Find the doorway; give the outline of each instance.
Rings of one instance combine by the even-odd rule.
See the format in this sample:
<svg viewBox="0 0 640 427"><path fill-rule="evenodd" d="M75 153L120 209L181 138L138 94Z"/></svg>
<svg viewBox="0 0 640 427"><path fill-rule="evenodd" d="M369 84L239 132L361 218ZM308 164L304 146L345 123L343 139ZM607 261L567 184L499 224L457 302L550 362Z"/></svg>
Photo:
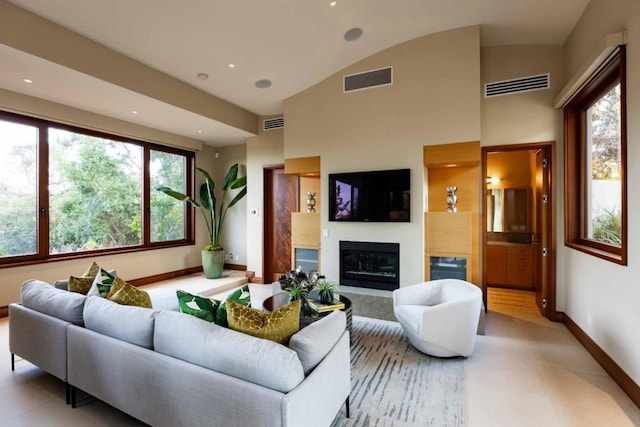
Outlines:
<svg viewBox="0 0 640 427"><path fill-rule="evenodd" d="M486 307L489 288L535 293L536 306L543 316L554 321L559 321L560 317L556 310L555 260L555 195L553 190L555 181L555 142L507 145L482 148L483 191L482 238L483 270L482 288Z"/></svg>
<svg viewBox="0 0 640 427"><path fill-rule="evenodd" d="M265 167L263 174L264 181L264 229L263 252L263 283L270 283L277 280L280 276L291 269L291 213L298 211L299 177L292 175L284 174L284 165Z"/></svg>

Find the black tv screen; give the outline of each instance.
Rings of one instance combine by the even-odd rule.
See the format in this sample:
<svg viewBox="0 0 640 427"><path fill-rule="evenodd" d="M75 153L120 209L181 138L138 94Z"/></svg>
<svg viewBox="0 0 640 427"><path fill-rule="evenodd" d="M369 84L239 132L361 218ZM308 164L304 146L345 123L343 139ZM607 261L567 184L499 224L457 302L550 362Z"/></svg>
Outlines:
<svg viewBox="0 0 640 427"><path fill-rule="evenodd" d="M329 221L393 222L410 222L410 169L341 173L329 174Z"/></svg>

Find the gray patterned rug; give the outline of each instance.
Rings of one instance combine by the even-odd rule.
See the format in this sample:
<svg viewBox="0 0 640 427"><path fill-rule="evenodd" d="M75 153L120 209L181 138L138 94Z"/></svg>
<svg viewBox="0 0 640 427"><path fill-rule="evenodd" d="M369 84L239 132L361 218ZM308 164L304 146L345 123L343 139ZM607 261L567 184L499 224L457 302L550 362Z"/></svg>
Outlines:
<svg viewBox="0 0 640 427"><path fill-rule="evenodd" d="M350 397L351 407L351 416L347 420L343 409L333 422L332 427L394 427L417 426L452 427L464 425L464 413L465 379L463 358L442 359L427 356L414 349L406 338L398 323L355 316L353 320L351 355L352 392Z"/></svg>

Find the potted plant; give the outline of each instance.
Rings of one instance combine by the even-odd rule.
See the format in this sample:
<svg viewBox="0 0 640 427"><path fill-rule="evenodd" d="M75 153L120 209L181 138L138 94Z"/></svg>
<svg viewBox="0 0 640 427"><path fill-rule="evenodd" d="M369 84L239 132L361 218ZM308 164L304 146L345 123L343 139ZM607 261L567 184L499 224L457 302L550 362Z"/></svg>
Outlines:
<svg viewBox="0 0 640 427"><path fill-rule="evenodd" d="M218 204L215 194L215 184L208 172L200 168L196 168L203 176L205 181L200 187L199 195L200 201L199 203L191 197L165 186L161 186L156 189L180 201L189 202L201 212L208 231L209 243L202 249L202 260L205 277L212 279L221 277L224 264L224 251L220 243L222 227L228 210L242 199L247 193L247 185L246 176L238 178L238 165L236 162L227 172L221 185L222 195ZM226 206L225 199L227 190L240 190Z"/></svg>
<svg viewBox="0 0 640 427"><path fill-rule="evenodd" d="M320 301L325 304L330 304L334 302L334 295L338 288L337 283L329 281L324 278L316 283L314 290L318 292Z"/></svg>

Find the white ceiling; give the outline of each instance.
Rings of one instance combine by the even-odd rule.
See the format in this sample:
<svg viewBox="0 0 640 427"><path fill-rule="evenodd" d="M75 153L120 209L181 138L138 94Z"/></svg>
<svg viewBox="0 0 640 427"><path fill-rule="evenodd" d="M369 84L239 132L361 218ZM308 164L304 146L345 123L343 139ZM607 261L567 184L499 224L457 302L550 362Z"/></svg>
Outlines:
<svg viewBox="0 0 640 427"><path fill-rule="evenodd" d="M481 45L528 44L563 44L589 0L337 0L337 6L331 7L328 0L182 0L178 1L140 0L9 0L14 4L202 90L259 115L281 114L283 100L315 84L345 67L378 51L420 36L471 25L481 25ZM212 145L225 145L243 142L249 134L216 121L178 108L0 44L0 87L194 138ZM350 42L343 40L343 34L352 27L363 28L361 39ZM253 85L259 79L270 79L274 84L266 89L258 89ZM16 76L33 78L34 84L26 85ZM199 80L196 75L201 72L210 75L207 81Z"/></svg>

